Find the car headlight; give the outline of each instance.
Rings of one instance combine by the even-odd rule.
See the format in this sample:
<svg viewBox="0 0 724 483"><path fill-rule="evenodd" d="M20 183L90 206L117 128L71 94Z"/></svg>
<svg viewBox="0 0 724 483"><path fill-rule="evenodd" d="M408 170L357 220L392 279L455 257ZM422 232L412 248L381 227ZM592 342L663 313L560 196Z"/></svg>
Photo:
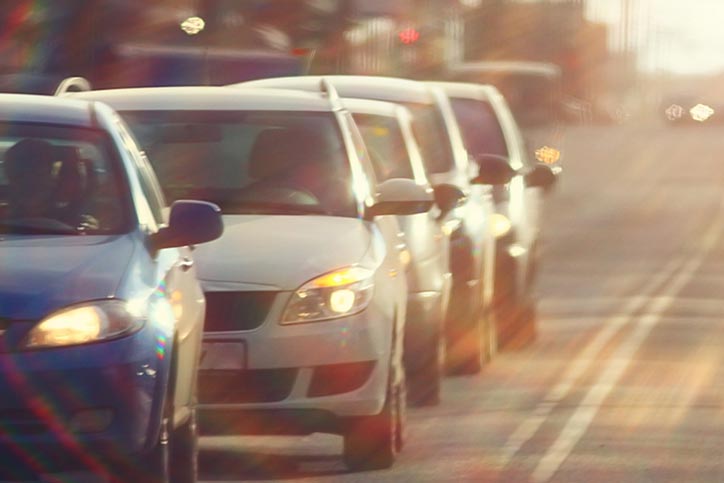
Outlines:
<svg viewBox="0 0 724 483"><path fill-rule="evenodd" d="M143 325L143 318L134 313L125 302L117 300L108 300L70 307L56 312L45 318L32 328L25 339L24 348L29 349L49 348L84 344L123 337L139 330Z"/></svg>
<svg viewBox="0 0 724 483"><path fill-rule="evenodd" d="M360 267L348 267L325 274L306 283L293 294L284 312L282 323L287 324L310 322L328 320L357 313L365 309L371 300L374 286L373 280L374 271Z"/></svg>

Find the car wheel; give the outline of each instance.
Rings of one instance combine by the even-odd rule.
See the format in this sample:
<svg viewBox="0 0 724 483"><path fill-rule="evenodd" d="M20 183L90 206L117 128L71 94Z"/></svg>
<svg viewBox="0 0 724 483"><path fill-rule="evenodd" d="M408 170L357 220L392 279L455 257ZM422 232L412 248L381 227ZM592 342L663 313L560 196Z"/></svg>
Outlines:
<svg viewBox="0 0 724 483"><path fill-rule="evenodd" d="M405 391L399 387L389 386L385 403L381 412L376 415L354 418L350 420L344 434L344 462L351 471L364 471L384 469L391 467L394 463L401 444L397 440L399 435L405 432L401 427L404 423L399 413L399 409L404 402L400 400Z"/></svg>
<svg viewBox="0 0 724 483"><path fill-rule="evenodd" d="M518 350L530 345L537 337L537 305L534 293L534 286L538 267L537 258L537 243L531 252L532 256L527 270L523 288L524 292L509 300L497 308L496 313L501 330L500 345L502 350Z"/></svg>
<svg viewBox="0 0 724 483"><path fill-rule="evenodd" d="M135 483L196 483L198 470L198 434L195 407L192 411L188 421L176 428L171 428L173 411L170 404L167 404L161 424L158 439L152 450L133 463L121 465L117 470L112 481L120 483L127 483L131 481ZM168 395L166 401L173 401L172 396Z"/></svg>
<svg viewBox="0 0 724 483"><path fill-rule="evenodd" d="M170 464L170 479L171 483L196 483L198 471L198 435L196 415L196 409L193 408L189 420L173 431L173 436L171 440L169 460Z"/></svg>
<svg viewBox="0 0 724 483"><path fill-rule="evenodd" d="M519 313L516 323L515 331L505 344L505 349L510 350L520 350L532 344L537 339L537 308L535 302L531 302Z"/></svg>
<svg viewBox="0 0 724 483"><path fill-rule="evenodd" d="M147 453L139 457L128 460L123 460L116 463L112 466L111 474L109 475L111 483L125 483L129 482L140 483L170 483L169 468L169 456L172 433L170 429L170 418L165 410L159 433L158 439L151 450Z"/></svg>
<svg viewBox="0 0 724 483"><path fill-rule="evenodd" d="M475 321L468 330L462 332L456 337L450 341L447 351L446 366L446 373L453 376L460 375L470 375L479 373L488 357L487 341L490 324L480 313L483 310L477 309L477 315L472 315Z"/></svg>
<svg viewBox="0 0 724 483"><path fill-rule="evenodd" d="M437 335L429 339L424 347L421 343L417 350L418 354L413 355L413 357L420 357L424 359L415 365L408 373L408 390L407 399L410 404L414 406L433 406L440 403L441 387L441 383L446 350L444 341L442 336L439 332Z"/></svg>

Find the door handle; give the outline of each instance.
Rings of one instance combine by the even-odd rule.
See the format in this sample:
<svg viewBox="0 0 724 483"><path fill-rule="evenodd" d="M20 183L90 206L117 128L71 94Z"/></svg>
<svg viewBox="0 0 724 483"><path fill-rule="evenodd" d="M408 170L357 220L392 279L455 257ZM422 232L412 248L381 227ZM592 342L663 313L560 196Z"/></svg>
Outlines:
<svg viewBox="0 0 724 483"><path fill-rule="evenodd" d="M187 257L183 257L180 263L179 262L179 266L183 271L187 271L189 270L193 267L194 263L194 262L191 258Z"/></svg>

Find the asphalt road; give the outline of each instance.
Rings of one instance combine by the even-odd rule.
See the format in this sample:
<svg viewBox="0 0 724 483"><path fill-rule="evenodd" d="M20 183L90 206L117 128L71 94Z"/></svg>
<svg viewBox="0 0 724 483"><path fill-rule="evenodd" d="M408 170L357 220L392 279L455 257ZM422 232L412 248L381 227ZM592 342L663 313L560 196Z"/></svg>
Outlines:
<svg viewBox="0 0 724 483"><path fill-rule="evenodd" d="M538 340L533 346L514 352L501 353L479 376L446 379L443 403L437 408L410 410L408 444L395 467L385 472L347 473L341 459L341 437L318 435L302 438L202 438L202 481L290 480L360 482L378 481L623 482L724 482L724 297L724 139L719 128L677 128L631 124L624 126L574 128L569 131L566 169L558 190L547 200L544 260L539 281L540 317Z"/></svg>
<svg viewBox="0 0 724 483"><path fill-rule="evenodd" d="M632 125L570 129L565 172L558 190L547 200L544 259L539 280L540 316L537 343L520 351L501 353L479 376L446 379L440 407L410 410L408 444L393 470L348 474L341 460L340 436L202 438L201 479L206 482L270 481L411 482L714 482L724 481L724 297L724 138L717 129ZM55 475L46 481L86 482L78 475Z"/></svg>

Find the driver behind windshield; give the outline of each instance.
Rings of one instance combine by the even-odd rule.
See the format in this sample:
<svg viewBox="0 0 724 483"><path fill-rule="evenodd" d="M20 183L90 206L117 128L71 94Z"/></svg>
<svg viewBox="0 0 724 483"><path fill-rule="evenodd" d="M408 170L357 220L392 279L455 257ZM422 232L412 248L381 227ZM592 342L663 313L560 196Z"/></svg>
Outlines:
<svg viewBox="0 0 724 483"><path fill-rule="evenodd" d="M40 139L22 139L6 151L4 162L4 169L8 184L8 212L10 218L22 220L42 219L56 220L80 231L89 228L97 228L98 222L89 215L81 213L80 203L67 203L69 196L81 197L85 194L76 181L79 175L73 176L66 175L79 167L70 159L59 163L58 149L48 142ZM66 176L59 176L56 169L58 165L62 165L61 170L65 172ZM68 193L69 188L73 193Z"/></svg>
<svg viewBox="0 0 724 483"><path fill-rule="evenodd" d="M46 141L35 139L25 139L20 141L6 151L4 163L4 168L8 183L8 202L9 216L16 219L37 218L55 218L52 213L53 204L52 202L55 190L55 180L53 175L54 153L52 145Z"/></svg>

